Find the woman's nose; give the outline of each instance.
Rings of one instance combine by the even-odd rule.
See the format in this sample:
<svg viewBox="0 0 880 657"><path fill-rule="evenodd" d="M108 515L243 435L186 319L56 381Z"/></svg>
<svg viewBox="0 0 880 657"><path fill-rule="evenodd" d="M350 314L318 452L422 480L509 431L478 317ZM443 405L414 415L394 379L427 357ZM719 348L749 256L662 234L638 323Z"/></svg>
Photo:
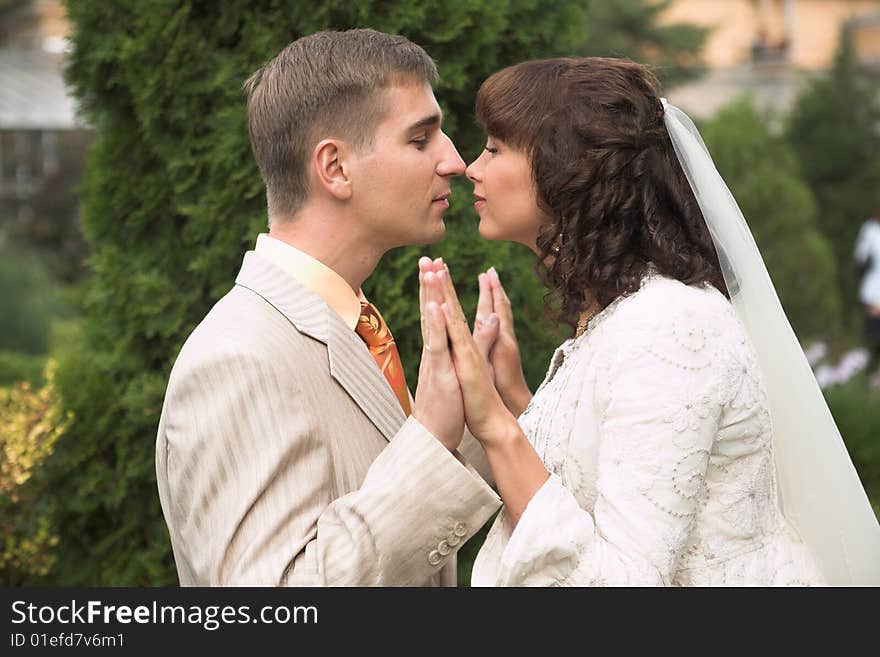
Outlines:
<svg viewBox="0 0 880 657"><path fill-rule="evenodd" d="M465 171L466 177L473 182L479 182L479 162L482 156L480 156L468 165Z"/></svg>

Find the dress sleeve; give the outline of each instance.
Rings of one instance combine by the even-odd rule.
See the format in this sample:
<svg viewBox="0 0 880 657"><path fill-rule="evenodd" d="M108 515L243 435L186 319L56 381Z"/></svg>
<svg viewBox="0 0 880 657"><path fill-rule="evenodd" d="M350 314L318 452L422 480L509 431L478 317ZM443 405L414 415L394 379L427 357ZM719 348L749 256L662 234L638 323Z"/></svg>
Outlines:
<svg viewBox="0 0 880 657"><path fill-rule="evenodd" d="M585 510L558 476L552 475L528 505L505 548L497 574L497 585L528 586L669 585L688 539L697 508L721 406L713 389L719 367L710 328L698 312L667 309L662 321L645 321L644 316L632 312L603 327L605 338L596 341L594 348L603 353L605 366L596 368L595 389L586 388L580 403L593 405L595 412L591 419L598 431L597 497L592 514ZM586 439L583 419L569 438L569 451Z"/></svg>

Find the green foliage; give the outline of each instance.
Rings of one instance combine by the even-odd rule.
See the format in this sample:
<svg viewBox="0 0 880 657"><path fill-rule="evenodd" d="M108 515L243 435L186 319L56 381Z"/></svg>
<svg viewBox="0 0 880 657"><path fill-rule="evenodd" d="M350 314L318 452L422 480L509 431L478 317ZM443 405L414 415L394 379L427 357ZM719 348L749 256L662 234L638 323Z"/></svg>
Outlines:
<svg viewBox="0 0 880 657"><path fill-rule="evenodd" d="M825 390L825 396L856 469L876 512L880 514L880 440L880 394L868 388L864 375L854 378L844 385L835 386Z"/></svg>
<svg viewBox="0 0 880 657"><path fill-rule="evenodd" d="M0 581L5 586L21 585L45 577L55 562L56 556L54 552L59 540L52 527L52 503L46 500L45 486L33 485L34 475L40 475L40 467L52 452L56 442L66 429L71 420L70 414L63 411L54 383L55 362L49 360L44 371L45 384L36 390L28 383L20 382L9 388L0 388L0 513L4 520L0 533Z"/></svg>
<svg viewBox="0 0 880 657"><path fill-rule="evenodd" d="M841 296L848 308L855 308L857 296L857 269L853 257L855 240L861 224L880 208L880 109L877 84L861 77L857 70L850 31L844 29L833 68L829 75L816 80L798 98L789 118L787 136L800 162L804 175L818 202L818 225L832 245L838 264L838 283ZM859 315L852 312L847 318L855 320Z"/></svg>
<svg viewBox="0 0 880 657"><path fill-rule="evenodd" d="M570 0L549 5L533 0L482 3L469 0L412 2L304 3L293 0L229 0L221 5L193 0L144 0L135 4L68 1L74 31L68 78L97 134L89 150L82 190L82 224L92 250L93 277L87 293L88 320L79 335L69 337L61 352L58 381L66 406L76 417L46 466L52 497L59 502L55 518L63 547L50 581L66 585L122 585L167 584L176 582L167 534L158 502L154 469L155 434L169 370L182 343L213 303L231 287L243 255L266 222L265 193L248 145L243 82L258 67L296 37L324 28L368 27L406 35L426 48L438 63L442 76L435 92L447 116L445 126L467 159L477 151L483 138L471 115L479 83L496 69L522 59L573 54L585 30L583 2ZM410 384L414 384L418 351L416 258L425 251L447 256L467 302L472 308L478 268L496 264L514 300L528 301L518 319L530 380L534 385L554 344L535 321L540 300L528 253L509 245L487 244L477 239L472 211L465 207L470 187L458 182L446 241L431 249L409 248L389 253L366 288L399 338Z"/></svg>
<svg viewBox="0 0 880 657"><path fill-rule="evenodd" d="M668 86L692 77L698 73L700 68L698 55L709 32L708 28L686 23L659 25L658 17L672 4L672 0L617 0L613 2L594 2L589 5L588 12L589 31L587 40L581 49L583 55L614 57L625 57L644 63L650 63L656 75Z"/></svg>
<svg viewBox="0 0 880 657"><path fill-rule="evenodd" d="M722 109L701 131L718 169L729 186L750 226L790 322L802 341L812 337L834 337L841 332L841 301L835 284L836 264L831 245L818 229L816 204L809 189L802 180L796 159L783 139L770 133L766 127L768 121L761 117L745 98Z"/></svg>
<svg viewBox="0 0 880 657"><path fill-rule="evenodd" d="M0 247L0 298L4 301L0 313L0 350L21 352L22 354L37 355L45 352L48 344L50 318L58 309L52 282L44 264L34 255L10 242Z"/></svg>
<svg viewBox="0 0 880 657"><path fill-rule="evenodd" d="M13 351L0 351L0 386L7 386L19 381L24 381L35 384L40 380L45 360L44 355L34 355Z"/></svg>

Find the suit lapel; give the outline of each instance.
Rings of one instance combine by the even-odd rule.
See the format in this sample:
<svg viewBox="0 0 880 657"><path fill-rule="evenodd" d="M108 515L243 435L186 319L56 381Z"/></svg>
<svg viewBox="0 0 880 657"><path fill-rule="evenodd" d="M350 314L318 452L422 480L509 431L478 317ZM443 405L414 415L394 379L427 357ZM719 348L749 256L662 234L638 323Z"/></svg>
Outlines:
<svg viewBox="0 0 880 657"><path fill-rule="evenodd" d="M387 440L391 440L406 419L393 391L364 343L322 299L287 273L253 252L247 252L235 283L258 294L285 316L299 331L325 344L328 351L330 374L346 391Z"/></svg>
<svg viewBox="0 0 880 657"><path fill-rule="evenodd" d="M355 333L334 313L329 324L328 351L331 375L343 387L377 427L389 440L396 434L406 418L402 409L394 393L362 339Z"/></svg>

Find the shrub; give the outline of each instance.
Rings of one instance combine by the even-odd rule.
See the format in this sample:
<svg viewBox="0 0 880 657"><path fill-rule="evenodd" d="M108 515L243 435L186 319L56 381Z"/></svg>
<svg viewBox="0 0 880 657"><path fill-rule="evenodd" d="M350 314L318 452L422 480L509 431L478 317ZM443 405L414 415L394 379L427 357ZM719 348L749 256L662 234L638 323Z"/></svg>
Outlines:
<svg viewBox="0 0 880 657"><path fill-rule="evenodd" d="M0 531L2 550L0 554L0 580L6 586L22 585L46 576L57 559L54 550L59 540L52 527L53 506L42 494L44 487L32 484L39 478L41 466L51 454L57 442L71 422L71 414L62 410L55 385L55 363L50 359L44 371L45 385L35 390L29 383L21 382L9 388L0 388L0 502L0 513L4 519Z"/></svg>

